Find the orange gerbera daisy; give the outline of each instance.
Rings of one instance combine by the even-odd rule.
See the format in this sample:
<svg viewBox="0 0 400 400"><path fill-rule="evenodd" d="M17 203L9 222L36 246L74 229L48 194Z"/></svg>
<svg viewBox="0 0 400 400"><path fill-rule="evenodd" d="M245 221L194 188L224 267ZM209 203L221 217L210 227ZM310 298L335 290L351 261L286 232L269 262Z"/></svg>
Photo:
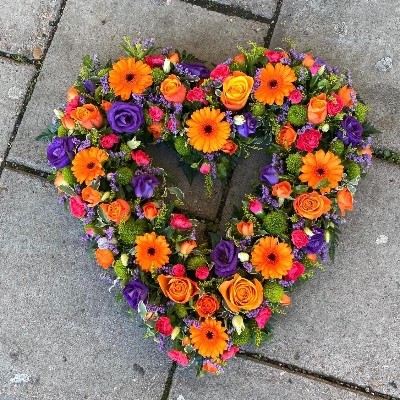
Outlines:
<svg viewBox="0 0 400 400"><path fill-rule="evenodd" d="M285 96L289 96L290 93L295 90L295 86L291 83L297 80L297 78L293 70L289 66L278 63L274 66L269 62L264 69L262 67L259 78L261 83L254 95L257 100L264 104L272 105L273 104L282 105Z"/></svg>
<svg viewBox="0 0 400 400"><path fill-rule="evenodd" d="M326 153L322 150L318 150L315 154L309 153L304 157L302 158L303 164L300 170L302 173L298 178L303 182L307 182L309 186L314 189L319 188L321 193L325 193L330 192L330 190L338 187L339 182L342 178L343 170L343 166L339 157L338 157L328 150Z"/></svg>
<svg viewBox="0 0 400 400"><path fill-rule="evenodd" d="M268 236L260 239L260 240L253 248L251 255L251 262L255 267L256 271L261 273L265 279L274 278L280 279L287 274L288 271L292 268L293 258L290 246L285 243L279 243L278 238Z"/></svg>
<svg viewBox="0 0 400 400"><path fill-rule="evenodd" d="M196 111L191 115L191 119L187 120L186 123L189 127L186 135L189 137L189 144L196 149L205 153L216 151L222 149L230 135L230 123L221 120L225 117L225 113L220 111L219 109L210 109L209 106Z"/></svg>
<svg viewBox="0 0 400 400"><path fill-rule="evenodd" d="M92 181L100 176L105 176L105 171L103 170L102 163L108 159L108 154L103 150L96 147L89 147L91 148L84 149L78 152L72 162L72 167L71 169L78 182L81 183L85 182L86 185L89 185Z"/></svg>
<svg viewBox="0 0 400 400"><path fill-rule="evenodd" d="M109 73L109 86L113 89L115 94L124 100L128 100L132 94L141 94L153 83L151 67L142 61L137 61L132 57L130 58L123 58L119 61L113 64L113 68Z"/></svg>
<svg viewBox="0 0 400 400"><path fill-rule="evenodd" d="M226 333L226 329L221 322L211 318L207 318L198 328L193 325L190 328L190 334L191 342L201 356L215 359L227 349L228 345L228 334Z"/></svg>
<svg viewBox="0 0 400 400"><path fill-rule="evenodd" d="M141 236L137 236L135 241L136 243L136 263L145 271L149 271L154 268L159 268L169 262L169 258L168 256L172 253L166 240L164 236L157 236L155 232L150 232L152 233L147 233Z"/></svg>

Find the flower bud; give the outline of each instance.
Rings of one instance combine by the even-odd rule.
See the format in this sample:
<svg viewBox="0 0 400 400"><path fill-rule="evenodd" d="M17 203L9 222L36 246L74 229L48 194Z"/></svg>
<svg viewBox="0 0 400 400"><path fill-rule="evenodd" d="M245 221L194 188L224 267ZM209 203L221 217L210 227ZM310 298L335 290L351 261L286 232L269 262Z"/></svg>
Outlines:
<svg viewBox="0 0 400 400"><path fill-rule="evenodd" d="M305 233L309 236L312 236L313 234L312 230L310 228L306 227L303 229Z"/></svg>
<svg viewBox="0 0 400 400"><path fill-rule="evenodd" d="M60 110L56 109L54 109L54 113L58 119L60 119L64 117L64 113Z"/></svg>
<svg viewBox="0 0 400 400"><path fill-rule="evenodd" d="M325 230L325 242L329 243L330 241L330 236L331 236L329 231L327 230Z"/></svg>
<svg viewBox="0 0 400 400"><path fill-rule="evenodd" d="M171 334L171 339L173 340L179 335L180 331L180 327L178 326L176 326L173 330Z"/></svg>
<svg viewBox="0 0 400 400"><path fill-rule="evenodd" d="M248 262L250 257L248 253L243 252L239 252L238 257L241 262Z"/></svg>
<svg viewBox="0 0 400 400"><path fill-rule="evenodd" d="M132 140L127 141L127 144L130 149L133 150L139 147L141 143L141 141L137 141L136 136L131 139Z"/></svg>
<svg viewBox="0 0 400 400"><path fill-rule="evenodd" d="M234 120L234 124L239 126L243 125L246 121L246 117L245 119L244 115L235 115L233 119Z"/></svg>
<svg viewBox="0 0 400 400"><path fill-rule="evenodd" d="M317 72L320 77L324 72L325 70L325 65L321 66L318 70L318 72Z"/></svg>
<svg viewBox="0 0 400 400"><path fill-rule="evenodd" d="M330 124L326 123L322 126L321 130L324 132L328 132L329 130L329 125Z"/></svg>
<svg viewBox="0 0 400 400"><path fill-rule="evenodd" d="M127 267L128 266L129 258L127 254L123 253L120 258L123 266Z"/></svg>
<svg viewBox="0 0 400 400"><path fill-rule="evenodd" d="M101 202L105 201L106 200L110 197L110 192L108 191L104 193L101 198Z"/></svg>
<svg viewBox="0 0 400 400"><path fill-rule="evenodd" d="M171 69L171 59L170 61L167 57L164 61L163 66L163 70L165 73L169 73Z"/></svg>
<svg viewBox="0 0 400 400"><path fill-rule="evenodd" d="M242 316L238 315L235 315L232 320L232 324L238 334L240 335L245 328L245 325L244 325Z"/></svg>

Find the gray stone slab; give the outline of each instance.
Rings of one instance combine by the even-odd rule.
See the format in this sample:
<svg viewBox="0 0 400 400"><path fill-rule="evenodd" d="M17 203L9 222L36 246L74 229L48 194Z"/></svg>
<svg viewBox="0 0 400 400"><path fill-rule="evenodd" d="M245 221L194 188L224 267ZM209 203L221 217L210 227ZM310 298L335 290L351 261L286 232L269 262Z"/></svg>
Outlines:
<svg viewBox="0 0 400 400"><path fill-rule="evenodd" d="M328 385L320 381L308 379L302 376L277 369L255 362L237 358L231 361L224 374L217 376L207 376L200 379L195 377L194 371L185 371L179 368L175 374L169 400L206 400L210 399L221 400L236 400L249 399L256 400L275 399L296 400L300 399L315 400L329 400L333 399L350 400L363 400L367 397L337 387Z"/></svg>
<svg viewBox="0 0 400 400"><path fill-rule="evenodd" d="M66 400L141 399L153 400L161 397L170 364L152 341L143 339L144 330L130 320L125 309L115 303L114 296L107 291L110 284L99 279L102 270L90 258L90 248L82 244L79 238L82 234L80 222L69 215L57 201L54 189L46 181L20 173L5 170L0 181L0 257L1 261L0 278L0 300L1 308L0 331L0 398L16 400L34 399L49 400L55 399Z"/></svg>
<svg viewBox="0 0 400 400"><path fill-rule="evenodd" d="M336 252L335 262L327 267L325 271L318 271L310 281L297 288L292 295L292 305L288 307L286 315L279 316L274 326L274 338L259 349L250 349L273 359L292 364L319 374L324 374L371 388L376 391L400 397L400 321L398 309L400 302L400 280L398 270L400 257L399 214L398 200L400 192L400 173L398 166L376 160L368 175L359 185L354 211L349 213L346 224L342 226L341 240Z"/></svg>
<svg viewBox="0 0 400 400"><path fill-rule="evenodd" d="M6 52L23 55L33 59L39 59L41 58L53 24L54 23L61 4L61 0L26 0L22 1L6 0L2 0L1 6L2 10L0 14L0 50Z"/></svg>
<svg viewBox="0 0 400 400"><path fill-rule="evenodd" d="M17 63L4 58L0 58L0 86L2 89L0 93L0 162L2 161L11 135L13 131L16 120L19 113L30 81L35 71L33 66L20 64Z"/></svg>
<svg viewBox="0 0 400 400"><path fill-rule="evenodd" d="M210 4L217 3L230 6L237 7L244 10L252 12L254 14L259 15L266 18L272 18L275 11L276 5L276 1L272 0L209 0L208 3ZM240 15L240 11L238 9L238 15Z"/></svg>
<svg viewBox="0 0 400 400"><path fill-rule="evenodd" d="M400 110L400 86L398 78L400 71L399 53L400 33L398 26L400 19L400 3L391 0L373 1L367 0L339 2L334 0L294 0L284 1L272 41L272 46L282 46L282 39L289 37L296 41L299 50L313 50L314 54L318 55L332 65L337 65L344 71L349 68L352 72L354 84L360 95L371 106L370 121L384 133L376 136L375 145L388 147L396 151L400 150L400 137L398 133L400 126L399 118Z"/></svg>
<svg viewBox="0 0 400 400"><path fill-rule="evenodd" d="M34 91L10 154L10 160L43 170L49 170L45 157L45 145L37 142L33 139L51 122L53 108L65 102L65 92L75 80L80 68L82 56L97 53L102 61L118 57L122 52L119 47L123 34L134 38L154 37L160 46L171 44L179 49L186 49L200 58L216 63L236 54L236 44L245 45L248 40L257 40L261 42L268 29L268 25L227 16L175 0L157 5L151 0L122 0L112 4L106 0L95 0L89 10L84 3L75 0L69 0L66 6L56 34L53 40Z"/></svg>

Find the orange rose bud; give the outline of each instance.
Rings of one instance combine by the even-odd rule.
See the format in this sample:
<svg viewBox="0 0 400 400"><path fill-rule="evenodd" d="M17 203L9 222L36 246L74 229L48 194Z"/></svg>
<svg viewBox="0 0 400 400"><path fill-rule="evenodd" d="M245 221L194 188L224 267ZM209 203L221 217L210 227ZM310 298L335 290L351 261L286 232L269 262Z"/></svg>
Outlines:
<svg viewBox="0 0 400 400"><path fill-rule="evenodd" d="M194 306L196 310L200 317L206 318L211 316L220 308L220 304L216 296L215 295L211 295L206 293L197 300Z"/></svg>
<svg viewBox="0 0 400 400"><path fill-rule="evenodd" d="M317 260L317 255L315 254L307 254L308 261L309 260L312 262L316 262Z"/></svg>
<svg viewBox="0 0 400 400"><path fill-rule="evenodd" d="M280 198L287 198L291 195L292 189L292 188L290 183L286 181L282 181L272 186L272 195L277 197Z"/></svg>
<svg viewBox="0 0 400 400"><path fill-rule="evenodd" d="M238 145L232 141L228 139L224 145L221 150L225 153L226 153L230 155L234 154L238 148Z"/></svg>
<svg viewBox="0 0 400 400"><path fill-rule="evenodd" d="M100 128L103 124L103 118L100 112L97 107L92 104L85 104L82 106L77 108L70 113L71 117L75 120L82 126L87 129L92 129L93 127Z"/></svg>
<svg viewBox="0 0 400 400"><path fill-rule="evenodd" d="M248 222L241 221L236 225L237 227L238 232L245 236L252 236L254 233L253 224L254 223L250 221Z"/></svg>
<svg viewBox="0 0 400 400"><path fill-rule="evenodd" d="M68 102L72 101L75 97L79 96L79 94L75 87L73 86L72 86L68 89L67 94L67 100Z"/></svg>
<svg viewBox="0 0 400 400"><path fill-rule="evenodd" d="M254 84L254 79L242 72L238 71L234 71L232 75L227 77L223 82L223 92L221 96L221 101L228 110L236 111L241 109L245 106Z"/></svg>
<svg viewBox="0 0 400 400"><path fill-rule="evenodd" d="M159 214L159 210L154 202L148 202L143 206L143 210L145 218L152 220Z"/></svg>
<svg viewBox="0 0 400 400"><path fill-rule="evenodd" d="M95 252L95 256L98 264L105 269L108 269L113 264L114 260L114 256L111 250L107 249L102 249L98 248Z"/></svg>
<svg viewBox="0 0 400 400"><path fill-rule="evenodd" d="M243 53L242 53L238 55L237 55L233 58L233 62L235 63L239 63L241 64L245 63L245 57Z"/></svg>
<svg viewBox="0 0 400 400"><path fill-rule="evenodd" d="M162 124L160 123L153 123L147 127L147 129L153 136L156 139L160 138L162 134Z"/></svg>
<svg viewBox="0 0 400 400"><path fill-rule="evenodd" d="M344 217L346 213L346 210L352 211L353 209L353 196L350 191L346 188L339 190L337 194L337 198L338 206L341 211L341 216Z"/></svg>
<svg viewBox="0 0 400 400"><path fill-rule="evenodd" d="M263 288L261 284L257 279L253 279L253 282L242 277L238 274L235 274L232 280L225 281L220 285L218 289L225 301L228 307L232 312L236 313L242 310L247 311L253 310L260 306L263 300Z"/></svg>
<svg viewBox="0 0 400 400"><path fill-rule="evenodd" d="M171 54L168 57L169 60L174 64L179 63L179 56L176 52Z"/></svg>
<svg viewBox="0 0 400 400"><path fill-rule="evenodd" d="M131 210L129 203L122 199L118 199L108 204L101 204L100 206L106 215L108 219L118 224L122 223L129 219Z"/></svg>
<svg viewBox="0 0 400 400"><path fill-rule="evenodd" d="M89 186L88 186L83 189L81 194L84 201L88 203L88 207L93 207L97 205L100 201L102 196L102 194L98 191Z"/></svg>
<svg viewBox="0 0 400 400"><path fill-rule="evenodd" d="M62 125L67 129L74 129L75 127L75 121L69 116L67 115L63 117L62 116L61 121Z"/></svg>
<svg viewBox="0 0 400 400"><path fill-rule="evenodd" d="M178 277L162 275L159 275L157 279L161 289L164 295L173 301L181 304L186 303L197 294L200 294L200 290L197 285L197 283L188 278L184 277Z"/></svg>
<svg viewBox="0 0 400 400"><path fill-rule="evenodd" d="M353 89L348 87L348 85L346 85L341 88L340 88L338 92L338 96L342 99L343 102L345 107L349 107L353 106L354 102L353 104L352 96L354 96L356 95L356 91Z"/></svg>
<svg viewBox="0 0 400 400"><path fill-rule="evenodd" d="M285 293L280 301L280 305L285 306L289 306L291 303L291 297L286 294Z"/></svg>
<svg viewBox="0 0 400 400"><path fill-rule="evenodd" d="M105 100L102 100L101 106L107 113L108 111L112 106L112 103Z"/></svg>
<svg viewBox="0 0 400 400"><path fill-rule="evenodd" d="M294 208L297 214L305 218L310 219L314 219L318 218L329 211L331 207L331 200L324 196L314 191L310 193L305 193L300 195L296 197L293 203Z"/></svg>
<svg viewBox="0 0 400 400"><path fill-rule="evenodd" d="M295 141L297 137L297 133L292 127L289 123L286 123L281 129L276 138L277 143L282 146L285 150L288 150Z"/></svg>
<svg viewBox="0 0 400 400"><path fill-rule="evenodd" d="M327 114L327 100L326 95L325 93L321 93L321 94L315 97L311 98L308 107L308 121L314 124L319 124L325 121Z"/></svg>
<svg viewBox="0 0 400 400"><path fill-rule="evenodd" d="M182 84L177 76L171 74L161 83L160 90L163 95L167 101L178 103L182 103L185 99L186 95L186 88Z"/></svg>
<svg viewBox="0 0 400 400"><path fill-rule="evenodd" d="M359 155L363 155L365 154L373 156L372 155L372 151L370 147L370 145L368 145L364 148L360 147L357 148L357 152Z"/></svg>
<svg viewBox="0 0 400 400"><path fill-rule="evenodd" d="M308 53L303 60L302 63L303 66L308 68L314 65L315 61L315 60L312 55L313 54Z"/></svg>
<svg viewBox="0 0 400 400"><path fill-rule="evenodd" d="M62 191L59 188L59 186L69 186L67 182L65 180L63 176L61 171L58 171L55 179L54 182L55 187L58 189L58 190L59 195Z"/></svg>
<svg viewBox="0 0 400 400"><path fill-rule="evenodd" d="M202 369L203 371L214 374L219 374L220 372L217 367L217 366L210 362L205 362L207 363L203 364Z"/></svg>
<svg viewBox="0 0 400 400"><path fill-rule="evenodd" d="M189 240L184 242L180 245L180 249L179 252L183 255L189 255L193 249L197 247L197 245L196 241L192 240Z"/></svg>

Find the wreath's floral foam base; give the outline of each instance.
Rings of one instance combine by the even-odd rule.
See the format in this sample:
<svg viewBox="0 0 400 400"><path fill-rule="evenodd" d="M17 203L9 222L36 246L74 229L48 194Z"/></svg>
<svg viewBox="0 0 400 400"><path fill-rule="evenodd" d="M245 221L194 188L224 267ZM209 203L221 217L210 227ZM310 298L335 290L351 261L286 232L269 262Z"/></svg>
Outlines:
<svg viewBox="0 0 400 400"><path fill-rule="evenodd" d="M304 281L327 260L328 252L333 251L338 239L338 226L353 207L353 197L359 180L371 163L370 136L374 129L365 122L367 108L359 99L350 79L311 54L298 53L294 50L269 50L252 43L249 50L241 49L239 54L211 70L186 53L172 52L168 49L156 50L151 41L131 43L125 38L123 48L127 56L101 67L95 58L85 57L77 80L68 92L66 107L56 110L56 120L41 137L51 139L47 152L49 163L55 168L54 181L62 200L74 216L82 220L85 231L84 239L92 242L97 263L112 277L118 296L125 299L134 313L138 313L147 329L146 336L152 337L171 359L184 366L194 365L199 372L220 372L227 361L249 341L259 345L271 336L270 319L290 304L290 293L297 282ZM177 152L189 180L196 172L204 175L206 192L210 195L214 179L225 179L236 165L239 158L254 150L266 152L265 164L255 176L254 190L243 199L241 209L232 216L224 236L211 235L209 244L196 241L196 221L176 209L183 201L183 191L168 184L168 171L157 167L146 151L147 144L166 142Z"/></svg>

